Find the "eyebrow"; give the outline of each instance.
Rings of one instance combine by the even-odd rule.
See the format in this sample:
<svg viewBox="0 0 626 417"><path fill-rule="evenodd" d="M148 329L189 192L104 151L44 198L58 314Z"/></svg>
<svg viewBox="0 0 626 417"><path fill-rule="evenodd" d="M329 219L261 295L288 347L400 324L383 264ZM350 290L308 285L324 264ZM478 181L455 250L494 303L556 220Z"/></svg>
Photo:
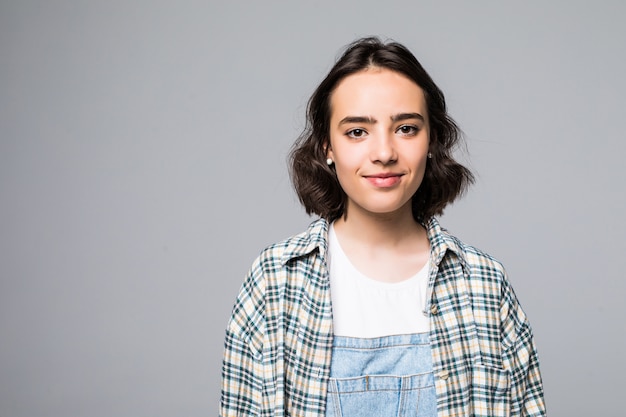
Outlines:
<svg viewBox="0 0 626 417"><path fill-rule="evenodd" d="M391 120L394 122L412 119L417 119L423 121L425 121L424 117L421 114L417 113L402 113L391 116Z"/></svg>
<svg viewBox="0 0 626 417"><path fill-rule="evenodd" d="M370 116L348 116L344 118L339 122L340 126L345 124L356 123L373 124L378 123L376 119ZM392 115L391 118L392 122L405 121L403 120L417 119L425 122L425 118L421 114L417 113L398 113L400 114Z"/></svg>
<svg viewBox="0 0 626 417"><path fill-rule="evenodd" d="M339 122L340 126L344 124L356 123L373 124L374 124L378 121L372 117L366 116L348 116L344 118Z"/></svg>

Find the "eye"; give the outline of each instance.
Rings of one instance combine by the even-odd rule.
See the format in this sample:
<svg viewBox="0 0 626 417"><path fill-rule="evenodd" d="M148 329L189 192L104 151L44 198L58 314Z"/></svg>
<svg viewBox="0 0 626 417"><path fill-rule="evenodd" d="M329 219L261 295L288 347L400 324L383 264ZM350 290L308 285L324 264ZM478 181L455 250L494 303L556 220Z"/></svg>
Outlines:
<svg viewBox="0 0 626 417"><path fill-rule="evenodd" d="M402 125L395 131L405 136L414 136L419 132L419 128L417 126L411 125Z"/></svg>
<svg viewBox="0 0 626 417"><path fill-rule="evenodd" d="M362 129L357 128L351 130L346 133L347 135L348 136L352 138L361 138L367 135L367 133L366 131Z"/></svg>

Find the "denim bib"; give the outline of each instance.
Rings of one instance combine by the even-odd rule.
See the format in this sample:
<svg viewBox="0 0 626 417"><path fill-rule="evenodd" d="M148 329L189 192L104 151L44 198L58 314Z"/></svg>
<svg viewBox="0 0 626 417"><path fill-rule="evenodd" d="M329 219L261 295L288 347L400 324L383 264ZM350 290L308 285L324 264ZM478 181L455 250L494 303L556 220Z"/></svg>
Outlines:
<svg viewBox="0 0 626 417"><path fill-rule="evenodd" d="M435 417L437 413L437 406L429 338L427 332L418 334L386 336L371 339L335 336L333 344L330 379L328 385L326 417L406 417Z"/></svg>

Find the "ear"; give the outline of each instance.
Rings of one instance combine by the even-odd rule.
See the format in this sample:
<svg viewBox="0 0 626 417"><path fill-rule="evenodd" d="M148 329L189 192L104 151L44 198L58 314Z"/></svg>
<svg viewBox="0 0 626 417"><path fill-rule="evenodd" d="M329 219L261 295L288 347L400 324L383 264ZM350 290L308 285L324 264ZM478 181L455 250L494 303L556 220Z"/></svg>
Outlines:
<svg viewBox="0 0 626 417"><path fill-rule="evenodd" d="M331 145L330 146L330 141L327 141L325 145L325 150L326 158L329 158L334 160L334 157Z"/></svg>

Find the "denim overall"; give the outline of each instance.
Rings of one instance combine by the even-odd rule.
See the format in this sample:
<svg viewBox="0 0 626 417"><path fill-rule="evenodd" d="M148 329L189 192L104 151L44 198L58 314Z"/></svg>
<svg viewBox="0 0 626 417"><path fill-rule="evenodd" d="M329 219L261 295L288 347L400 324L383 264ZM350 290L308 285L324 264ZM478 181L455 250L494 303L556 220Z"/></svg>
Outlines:
<svg viewBox="0 0 626 417"><path fill-rule="evenodd" d="M418 334L385 336L376 338L360 338L335 336L332 350L331 373L328 387L326 417L405 417L436 417L437 407L430 345L428 332Z"/></svg>

